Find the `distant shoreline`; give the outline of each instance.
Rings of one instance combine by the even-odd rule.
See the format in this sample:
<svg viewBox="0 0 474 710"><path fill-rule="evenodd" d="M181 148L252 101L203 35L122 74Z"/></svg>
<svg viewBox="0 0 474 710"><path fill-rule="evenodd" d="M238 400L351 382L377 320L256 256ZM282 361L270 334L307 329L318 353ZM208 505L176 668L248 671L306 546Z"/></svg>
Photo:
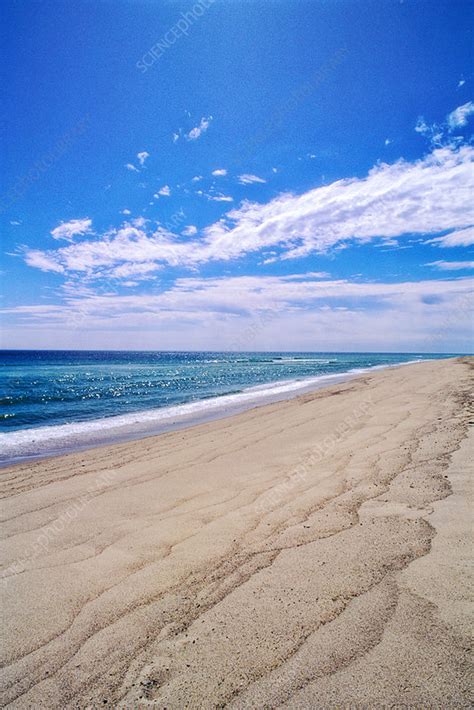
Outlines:
<svg viewBox="0 0 474 710"><path fill-rule="evenodd" d="M9 465L48 458L116 443L124 443L221 419L267 404L289 400L302 394L347 381L361 375L389 367L398 367L422 361L406 361L364 368L355 368L332 374L323 374L298 380L279 380L245 388L237 392L198 399L194 402L148 410L144 409L124 414L62 424L20 429L0 434L0 469Z"/></svg>

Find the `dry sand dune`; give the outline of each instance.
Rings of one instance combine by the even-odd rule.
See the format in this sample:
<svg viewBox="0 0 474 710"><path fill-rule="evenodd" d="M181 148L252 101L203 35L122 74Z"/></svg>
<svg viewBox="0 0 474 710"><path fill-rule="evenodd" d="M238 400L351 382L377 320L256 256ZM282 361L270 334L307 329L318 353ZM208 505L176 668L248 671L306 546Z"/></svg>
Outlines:
<svg viewBox="0 0 474 710"><path fill-rule="evenodd" d="M468 706L469 593L468 568L471 537L469 458L473 451L468 429L474 418L469 402L472 364L467 358L423 363L377 372L291 401L262 407L224 420L160 436L2 470L3 650L2 705L15 708L318 708L401 703L444 708Z"/></svg>

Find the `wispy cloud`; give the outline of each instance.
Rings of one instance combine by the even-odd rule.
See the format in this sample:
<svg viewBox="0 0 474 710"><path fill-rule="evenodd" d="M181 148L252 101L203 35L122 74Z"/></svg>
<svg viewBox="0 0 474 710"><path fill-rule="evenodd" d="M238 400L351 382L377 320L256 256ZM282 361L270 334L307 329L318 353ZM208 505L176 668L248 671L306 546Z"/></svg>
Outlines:
<svg viewBox="0 0 474 710"><path fill-rule="evenodd" d="M423 116L419 116L415 125L415 126L414 130L418 133L423 134L427 133L429 130L429 126L427 122L425 120Z"/></svg>
<svg viewBox="0 0 474 710"><path fill-rule="evenodd" d="M366 178L339 180L327 186L316 188L301 195L282 195L265 204L247 203L227 214L229 225L221 222L206 230L210 251L214 245L229 258L244 253L270 247L281 246L283 258L306 256L315 251L324 251L352 240L363 242L379 238L392 238L411 233L430 234L467 227L474 222L474 211L471 198L470 182L474 158L474 149L468 145L457 150L446 147L434 151L423 159L413 162L400 160L393 164L381 164L374 167Z"/></svg>
<svg viewBox="0 0 474 710"><path fill-rule="evenodd" d="M267 181L266 180L262 178L252 174L243 174L238 176L238 181L239 183L244 185L256 183L264 183Z"/></svg>
<svg viewBox="0 0 474 710"><path fill-rule="evenodd" d="M207 131L213 118L212 116L206 117L208 118L203 117L200 122L198 126L194 127L186 136L187 140L192 141L199 139L203 133Z"/></svg>
<svg viewBox="0 0 474 710"><path fill-rule="evenodd" d="M450 271L465 270L474 269L474 261L447 261L439 260L426 264L427 266L431 266L439 270L446 271Z"/></svg>
<svg viewBox="0 0 474 710"><path fill-rule="evenodd" d="M415 131L419 133L429 140L433 147L440 147L447 146L454 147L463 141L459 136L452 136L453 132L467 125L468 118L474 111L474 103L470 101L458 107L448 114L442 123L428 123L423 116L419 117L415 126Z"/></svg>
<svg viewBox="0 0 474 710"><path fill-rule="evenodd" d="M445 130L442 125L436 123L428 124L424 118L421 115L418 119L414 130L428 139L433 147L442 147L444 140L444 134Z"/></svg>
<svg viewBox="0 0 474 710"><path fill-rule="evenodd" d="M400 160L393 164L381 164L374 167L365 178L339 180L329 185L313 189L300 195L283 194L264 204L246 201L203 230L199 238L182 244L177 236L166 230L149 231L147 227L132 230L126 225L95 239L89 239L55 250L44 251L40 267L37 253L34 261L38 268L74 272L87 272L90 277L100 277L105 269L124 261L133 262L150 261L193 267L197 264L220 260L228 261L248 254L277 249L279 259L291 259L346 246L351 242L362 243L373 240L401 238L405 235L416 234L426 237L439 246L446 245L450 238L466 242L470 237L466 229L474 223L474 212L470 182L474 160L474 147L465 146L457 149L447 147L435 150L423 159L413 162Z"/></svg>
<svg viewBox="0 0 474 710"><path fill-rule="evenodd" d="M68 222L64 222L62 223L51 231L53 238L58 240L62 239L70 241L76 236L80 236L91 233L92 220L88 218L82 219L75 219Z"/></svg>
<svg viewBox="0 0 474 710"><path fill-rule="evenodd" d="M474 102L470 101L463 105L458 107L452 112L448 115L447 120L448 125L451 130L463 127L467 124L469 116L474 113Z"/></svg>
<svg viewBox="0 0 474 710"><path fill-rule="evenodd" d="M123 279L132 276L135 278L149 275L151 272L155 272L160 269L160 266L153 262L141 262L132 264L128 263L125 263L111 270L109 274L109 278Z"/></svg>
<svg viewBox="0 0 474 710"><path fill-rule="evenodd" d="M206 196L208 197L207 198L212 201L223 202L233 202L233 198L231 196L220 194L210 194Z"/></svg>
<svg viewBox="0 0 474 710"><path fill-rule="evenodd" d="M40 250L32 249L25 250L25 263L30 266L38 269L44 272L65 273L67 269L60 262L61 260L57 258L59 254L52 252L44 252Z"/></svg>
<svg viewBox="0 0 474 710"><path fill-rule="evenodd" d="M450 247L470 246L474 245L474 227L470 226L471 227L453 231L448 234L429 240L427 242L441 247L451 248Z"/></svg>
<svg viewBox="0 0 474 710"><path fill-rule="evenodd" d="M128 163L124 166L130 171L139 172L138 168L131 163Z"/></svg>

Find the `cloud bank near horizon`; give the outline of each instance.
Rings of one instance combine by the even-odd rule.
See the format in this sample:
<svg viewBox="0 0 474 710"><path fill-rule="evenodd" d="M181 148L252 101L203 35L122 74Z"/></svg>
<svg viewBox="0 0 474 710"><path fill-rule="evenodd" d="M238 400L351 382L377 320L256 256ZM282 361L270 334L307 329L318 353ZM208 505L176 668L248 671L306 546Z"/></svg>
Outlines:
<svg viewBox="0 0 474 710"><path fill-rule="evenodd" d="M375 283L330 278L322 271L284 276L232 276L207 279L199 277L180 278L160 293L120 295L112 293L96 294L92 290L72 288L66 293L62 304L25 305L3 311L16 315L20 336L22 326L38 346L38 338L46 343L53 333L59 347L83 347L83 332L88 332L88 346L120 348L124 332L128 332L128 349L208 349L212 339L213 349L232 350L289 350L314 350L401 349L424 352L461 351L470 347L466 334L472 332L473 280L469 278Z"/></svg>

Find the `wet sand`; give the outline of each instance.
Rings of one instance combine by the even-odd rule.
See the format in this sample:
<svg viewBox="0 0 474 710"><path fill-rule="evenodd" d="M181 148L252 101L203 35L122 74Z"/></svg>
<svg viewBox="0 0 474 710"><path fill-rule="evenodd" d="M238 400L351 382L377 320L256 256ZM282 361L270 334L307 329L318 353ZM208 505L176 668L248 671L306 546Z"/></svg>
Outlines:
<svg viewBox="0 0 474 710"><path fill-rule="evenodd" d="M472 357L410 365L371 374L285 402L264 406L226 419L167 434L1 470L3 534L2 549L3 662L1 703L12 708L337 708L357 704L372 707L402 703L415 706L468 707L469 631L469 557L472 544L472 489L469 466L472 455Z"/></svg>

